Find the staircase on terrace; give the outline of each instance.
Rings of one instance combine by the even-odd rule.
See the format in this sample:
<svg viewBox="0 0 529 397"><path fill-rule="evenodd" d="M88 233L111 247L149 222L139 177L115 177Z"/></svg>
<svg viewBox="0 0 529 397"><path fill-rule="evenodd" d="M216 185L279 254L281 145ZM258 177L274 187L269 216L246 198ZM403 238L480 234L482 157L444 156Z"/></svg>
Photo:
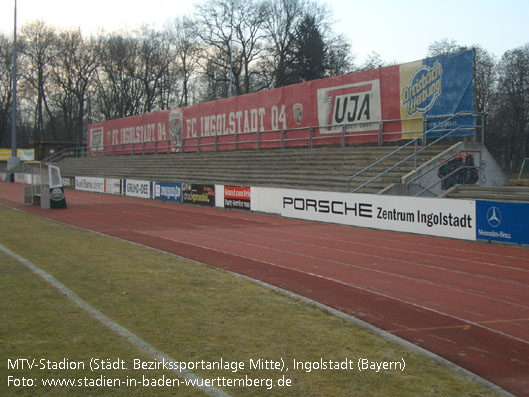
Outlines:
<svg viewBox="0 0 529 397"><path fill-rule="evenodd" d="M278 150L209 152L147 155L103 156L76 158L66 158L58 162L64 177L87 176L149 180L164 182L174 182L277 187L312 190L335 191L347 191L347 181L350 176L372 164L377 160L394 151L395 147L363 147L356 147ZM415 160L411 159L364 188L359 192L366 193L377 193L390 184L400 182L400 178L414 168ZM413 153L414 147L404 149L398 154L372 168L360 177L356 178L352 187L358 186L392 166L400 158L404 158ZM447 146L433 146L420 154L417 162L418 166L444 150Z"/></svg>

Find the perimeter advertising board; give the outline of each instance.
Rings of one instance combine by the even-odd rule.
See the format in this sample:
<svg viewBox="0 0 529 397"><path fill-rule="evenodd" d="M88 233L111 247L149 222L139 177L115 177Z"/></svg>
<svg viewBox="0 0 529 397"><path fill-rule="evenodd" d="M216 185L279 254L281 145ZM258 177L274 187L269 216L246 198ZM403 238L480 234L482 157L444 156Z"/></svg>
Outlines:
<svg viewBox="0 0 529 397"><path fill-rule="evenodd" d="M17 149L17 157L22 161L33 161L34 159L34 149ZM12 149L4 149L0 148L0 161L8 161L9 158L12 157Z"/></svg>
<svg viewBox="0 0 529 397"><path fill-rule="evenodd" d="M116 195L121 195L121 179L111 178L105 178L105 193Z"/></svg>
<svg viewBox="0 0 529 397"><path fill-rule="evenodd" d="M79 177L79 176L75 178L74 186L76 190L92 192L113 194L116 195L121 195L121 180L112 178L88 177Z"/></svg>
<svg viewBox="0 0 529 397"><path fill-rule="evenodd" d="M281 216L364 227L469 240L476 240L476 213L474 201L407 197L396 198L391 196L362 194L293 190L283 189L281 196Z"/></svg>
<svg viewBox="0 0 529 397"><path fill-rule="evenodd" d="M124 150L136 153L159 151L197 151L199 142L204 146L199 150L232 150L236 142L238 148L254 148L257 139L262 147L277 147L281 145L281 130L290 131L285 145L307 145L309 128L314 127L313 136L319 145L339 143L343 131L346 143L377 141L381 121L394 120L383 124L383 139L389 141L410 138L423 130L424 120L437 116L445 116L460 112L473 112L473 56L471 50L453 55L435 57L429 59L297 84L261 92L199 104L183 108L157 112L89 125L87 132L87 141L91 153L121 154ZM460 118L451 120L444 128L455 128L474 123L472 119ZM428 128L432 127L440 120L434 119L428 122Z"/></svg>
<svg viewBox="0 0 529 397"><path fill-rule="evenodd" d="M250 187L234 186L224 186L224 208L234 209L249 210L251 209L251 191Z"/></svg>
<svg viewBox="0 0 529 397"><path fill-rule="evenodd" d="M140 198L149 199L151 198L151 194L152 184L150 181L139 180L129 179L125 179L124 182L124 195L132 197L136 197Z"/></svg>
<svg viewBox="0 0 529 397"><path fill-rule="evenodd" d="M497 202L487 201L476 201L476 213L477 217L476 234L476 238L481 240L498 241L519 244L529 244L529 204L525 203Z"/></svg>
<svg viewBox="0 0 529 397"><path fill-rule="evenodd" d="M182 202L188 204L196 204L213 207L215 206L215 185L193 184L182 184L183 194L183 198Z"/></svg>
<svg viewBox="0 0 529 397"><path fill-rule="evenodd" d="M158 200L175 202L182 203L182 183L173 183L155 182L153 190L153 199Z"/></svg>
<svg viewBox="0 0 529 397"><path fill-rule="evenodd" d="M80 176L75 178L75 190L94 192L105 193L105 179L97 177L84 177Z"/></svg>

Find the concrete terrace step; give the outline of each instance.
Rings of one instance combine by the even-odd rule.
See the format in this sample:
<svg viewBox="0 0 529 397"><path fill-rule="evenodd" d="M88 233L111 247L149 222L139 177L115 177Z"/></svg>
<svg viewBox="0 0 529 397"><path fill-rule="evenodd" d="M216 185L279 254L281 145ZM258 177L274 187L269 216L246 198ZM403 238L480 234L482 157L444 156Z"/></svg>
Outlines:
<svg viewBox="0 0 529 397"><path fill-rule="evenodd" d="M211 183L262 186L290 187L305 189L312 188L318 190L345 191L349 177L397 148L393 147L360 147L275 150L223 152L180 153L176 154L103 156L80 158L65 158L59 164L63 176L92 176L194 183ZM400 177L413 169L414 163L412 159L378 180L362 191L374 193L391 183L400 182ZM370 179L410 154L414 152L414 148L406 148L402 152L374 167L360 177L355 178L351 186L355 187ZM442 146L428 149L418 157L418 164L425 162L446 148Z"/></svg>
<svg viewBox="0 0 529 397"><path fill-rule="evenodd" d="M523 202L529 202L529 187L523 186L508 186L484 187L472 185L457 185L450 190L443 196L450 198L470 199L494 201Z"/></svg>
<svg viewBox="0 0 529 397"><path fill-rule="evenodd" d="M323 173L331 171L337 173L349 176L355 173L360 167L364 167L365 163L346 164L321 162L300 164L293 163L275 162L268 164L262 164L258 163L250 164L235 164L231 165L219 164L205 163L193 165L185 164L158 164L154 162L149 164L132 164L108 163L97 165L97 169L104 165L106 167L118 167L124 172L130 171L135 172L152 172L161 171L166 172L209 171L221 170L240 171L259 169L269 172L284 172L287 165L289 173L309 172L312 173ZM75 164L62 164L61 166L66 172L75 171L83 171L93 167L87 167L87 164L80 164L76 166ZM372 174L379 173L387 169L392 163L382 163L367 171L367 174ZM404 165L411 167L414 164L411 162ZM424 160L419 162L420 165Z"/></svg>

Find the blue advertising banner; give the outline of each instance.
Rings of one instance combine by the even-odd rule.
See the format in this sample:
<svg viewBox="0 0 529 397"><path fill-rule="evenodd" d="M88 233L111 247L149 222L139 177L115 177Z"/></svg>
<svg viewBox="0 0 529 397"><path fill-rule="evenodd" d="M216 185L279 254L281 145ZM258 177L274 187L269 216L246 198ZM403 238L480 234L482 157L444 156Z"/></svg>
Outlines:
<svg viewBox="0 0 529 397"><path fill-rule="evenodd" d="M490 201L476 201L476 238L481 240L498 241L519 244L529 244L529 204L525 203L496 202Z"/></svg>
<svg viewBox="0 0 529 397"><path fill-rule="evenodd" d="M466 51L460 53L430 58L406 64L400 65L401 103L401 116L403 120L403 133L410 132L407 137L411 138L417 135L412 134L420 133L423 129L432 130L431 137L435 137L454 129L459 129L451 136L462 136L474 134L470 129L474 128L475 122L472 116L453 117L448 120L446 116L462 113L474 113L473 56L473 51ZM426 126L423 125L426 120Z"/></svg>
<svg viewBox="0 0 529 397"><path fill-rule="evenodd" d="M182 183L173 183L155 182L153 192L153 199L157 200L170 201L180 203L182 203Z"/></svg>

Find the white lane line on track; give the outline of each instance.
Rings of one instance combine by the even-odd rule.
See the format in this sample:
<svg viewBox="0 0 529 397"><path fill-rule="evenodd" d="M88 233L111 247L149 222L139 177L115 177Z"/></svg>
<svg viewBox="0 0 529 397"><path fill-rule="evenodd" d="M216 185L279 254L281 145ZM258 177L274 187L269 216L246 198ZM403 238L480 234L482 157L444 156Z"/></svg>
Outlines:
<svg viewBox="0 0 529 397"><path fill-rule="evenodd" d="M489 247L485 243L481 243L474 241L469 241L453 239L453 240L447 238L416 234L375 229L366 229L353 227L355 232L352 236L359 235L364 231L375 232L385 235L381 237L370 234L369 238L373 240L377 240L383 243L388 241L403 245L404 244L423 247L427 249L435 248L452 251L456 251L480 255L485 255L495 257L512 259L529 263L529 257L525 255L521 256L507 255L504 253L496 253L487 251L456 247L460 244L474 244L478 247ZM524 253L527 251L523 248L505 246L499 245L492 245L492 247L503 248L514 250L519 250L520 253ZM445 242L455 242L449 247L434 242L438 239ZM408 241L416 237L433 240L425 243L416 240ZM332 224L320 224L323 226L336 226L346 228L351 226ZM338 227L332 231L337 235L344 235L347 233L342 233ZM403 236L402 239L388 237L396 235ZM318 222L313 223L318 224Z"/></svg>
<svg viewBox="0 0 529 397"><path fill-rule="evenodd" d="M389 276L426 284L438 288L448 289L463 294L473 295L490 301L497 302L526 310L529 310L529 306L512 302L506 300L495 298L483 293L477 293L452 286L436 283L429 280L412 277L396 273L393 273L378 269L371 268L360 265L352 264L319 256L315 256L297 252L286 251L282 249L265 246L258 244L246 242L241 242L240 240L216 236L208 234L208 237L221 241L226 241L232 243L242 244L262 250L274 251L283 254L293 255L332 263L343 266L355 268L363 271L372 272ZM387 258L369 254L360 254L362 255L379 259L387 260ZM204 233L199 233L188 230L185 235L192 234L203 237ZM136 231L146 235L154 235L146 231L146 232ZM401 261L401 262L414 264L413 262ZM184 241L177 240L180 242L185 243ZM258 258L254 260L260 261ZM168 239L171 240L170 236Z"/></svg>
<svg viewBox="0 0 529 397"><path fill-rule="evenodd" d="M373 248L393 249L402 252L446 259L456 261L464 261L493 267L509 269L514 271L527 272L529 273L529 269L509 266L478 260L461 258L456 256L435 254L426 252L385 246L378 244L355 241L351 241L327 237L323 234L315 235L306 232L306 227L303 227L304 235L325 240L356 244ZM185 213L184 217L191 217L188 222L180 217L174 220L181 224L186 224L190 226L197 227L196 220L199 214L178 208L178 213ZM146 220L135 219L138 224L143 224L152 228L160 218L156 215L143 214ZM529 258L524 258L491 253L485 253L486 255L503 259L508 258L519 261L524 260L529 261ZM411 243L396 239L381 238L374 237L374 239L386 242L390 241L395 243L404 244L402 243L411 244ZM451 247L449 251L457 251L468 252L483 255L483 252ZM413 245L423 246L429 249L433 247L440 248L447 248L442 246L437 246L433 244L428 245L419 243L413 241ZM232 227L234 224L224 225L212 225L209 222L204 228L218 227L219 228ZM153 207L159 209L167 209L167 208L151 204L146 202L145 207ZM256 222L263 224L262 228L268 225L273 226L279 225L273 222L267 223L260 221ZM116 209L112 209L108 216L113 217L120 218L116 216ZM234 218L220 214L215 214L215 217L220 217L230 219ZM299 235L300 234L290 231L284 229L281 230L286 233ZM247 217L236 216L239 218L252 222ZM318 223L309 222L309 224L316 225L321 225ZM321 224L325 226L342 226L340 225L333 225ZM160 225L161 228L167 228L171 226ZM294 225L294 227L301 227L298 223ZM168 219L166 213L164 219ZM259 228L260 226L254 225Z"/></svg>
<svg viewBox="0 0 529 397"><path fill-rule="evenodd" d="M411 253L441 258L458 261L466 261L483 265L509 269L525 272L529 272L529 269L526 269L518 267L508 266L490 262L486 262L482 260L468 259L453 255L446 255L404 248L395 248L395 246L384 246L383 243L391 241L392 242L401 245L406 244L414 246L422 246L429 250L433 248L443 249L447 247L437 246L433 244L429 245L414 242L409 242L396 239L391 239L373 238L373 240L380 240L380 243L368 243L355 240L347 240L340 238L330 237L323 233L316 235L304 232L304 235L308 237L319 238L323 240L336 241L347 244L355 244L378 248L379 247L386 249L395 249L407 253ZM485 255L502 259L508 258L514 261L524 260L529 262L529 258L518 257L484 252L478 252L470 250L465 250L458 248L450 248L450 251L460 251L475 254ZM299 232L285 230L285 233L299 235ZM359 236L352 235L348 237L361 237ZM343 233L339 233L339 235L344 235Z"/></svg>
<svg viewBox="0 0 529 397"><path fill-rule="evenodd" d="M392 261L443 271L491 280L499 282L511 284L521 287L529 288L529 284L525 284L511 280L505 280L494 277L472 273L450 268L402 259L397 259L390 256L377 255L367 252L363 252L352 250L348 250L341 248L337 248L314 244L286 238L279 238L276 233L276 236L272 236L266 235L265 238L281 242L286 241L296 244L317 248L323 248L328 250L352 254L367 256L379 259ZM457 260L465 262L471 262L483 265L497 266L504 269L525 271L529 272L526 270L500 265L492 265L482 262L476 262L476 261L437 255L422 252L412 251L391 247L381 247L365 243L350 242L350 244L357 244L375 249L379 248L398 251L410 254L415 254L427 256L437 257L449 260ZM235 234L252 235L262 239L263 235L246 230L243 232L236 230L231 230L229 234ZM281 233L300 235L282 229ZM337 241L329 238L321 237L324 240ZM346 243L343 239L341 242Z"/></svg>
<svg viewBox="0 0 529 397"><path fill-rule="evenodd" d="M266 222L263 220L253 220L249 215L255 216L255 214L248 214L235 212L228 215L224 214L225 211L217 209L207 209L208 213L197 212L195 208L187 206L152 202L148 201L142 201L133 203L131 199L119 206L125 207L124 212L130 208L125 208L134 205L133 209L136 213L138 204L146 208L155 208L158 210L175 210L174 213L179 213L192 218L191 222L186 222L181 218L177 220L180 224L184 223L196 227L196 220L197 216L203 215L208 217L212 216L233 220L234 216L239 219L243 219L247 221L261 223L263 227L267 225L274 226L281 225L277 222ZM500 265L493 263L470 259L466 260L455 256L434 254L420 251L401 249L396 249L405 252L411 252L434 257L441 257L446 259L459 261L463 260L484 265L510 269L529 273L529 269ZM346 226L298 220L289 218L279 218L269 215L263 215L272 220L275 219L285 222L293 222L287 226L300 227L299 222L304 222L308 225L319 225L324 227L346 227ZM152 228L160 218L153 215L143 214L147 219L143 221L139 219L134 220L139 224L147 225ZM503 259L507 258L514 259L518 261L529 261L528 258L491 253L487 252L486 255ZM411 244L411 242L397 239L370 236L375 240L380 240L381 243L389 241L400 244ZM484 251L477 251L464 248L450 247L450 252L457 251L483 255ZM428 249L434 248L447 249L442 245L438 245L431 243L426 244L414 241L412 245L422 246ZM382 244L372 244L353 241L354 244L364 245L370 247L378 247ZM115 215L118 209L112 207L107 216L114 217L121 219ZM322 233L316 237L326 240L336 240L336 238L325 237ZM353 230L355 231L364 229L351 227L347 226L347 231ZM332 231L339 235L342 234L339 228ZM387 231L375 230L375 232L386 233L391 233ZM350 241L339 239L342 242L347 243ZM303 227L306 236L311 236L305 232L306 227ZM393 249L393 247L382 247L388 249ZM223 227L222 224L213 226ZM167 220L167 213L163 218ZM227 228L233 225L226 225ZM212 227L209 223L207 227ZM99 208L103 211L104 207Z"/></svg>
<svg viewBox="0 0 529 397"><path fill-rule="evenodd" d="M387 294L357 285L345 282L317 274L300 270L270 262L232 253L232 252L216 249L198 244L172 238L156 236L164 240L173 241L200 248L225 254L236 257L267 264L268 265L284 269L326 280L342 285L350 287L377 295L415 307L463 322L464 323L471 325L519 342L529 345L529 340L524 340L498 330L496 330L460 317L446 313L412 302L397 298Z"/></svg>
<svg viewBox="0 0 529 397"><path fill-rule="evenodd" d="M282 225L294 227L301 227L305 230L307 225L330 227L334 228L333 232L340 234L340 228L345 228L348 235L351 230L357 231L356 235L366 229L362 228L336 224L330 224L318 222L314 222L292 218L283 218L268 214L261 214L269 219L275 219L282 222L266 222L261 220L255 221L265 225L277 226ZM458 251L491 256L501 258L507 258L525 261L529 262L529 257L514 256L490 252L486 252L465 248L461 248L450 246L449 251ZM401 244L410 244L424 247L428 249L434 248L447 249L445 245L438 245L432 242L427 243L404 241L401 239L394 239L385 237L370 237L381 242L389 241ZM224 215L225 210L217 209L212 210L220 213L213 214L217 217L231 219L235 216L238 218L253 222L252 217L257 216L252 213L249 214L237 212L230 212L229 215ZM404 235L413 237L413 234L402 233L383 230L377 230L367 229L371 232L378 232L393 235L393 234ZM186 206L182 206L183 210L179 208L178 211L185 212L194 217L203 213L197 213L193 211L185 210ZM470 261L482 264L494 266L505 267L505 266L480 261L470 260ZM433 256L439 256L457 260L461 260L461 258L450 256L445 256L434 254L429 254ZM154 207L167 209L167 207L162 207L149 202L144 204L150 207ZM435 236L431 236L417 235L417 236L435 239ZM515 270L529 271L529 269L511 268ZM326 239L333 240L333 238L318 236ZM471 243L470 241L458 241L464 243ZM378 248L379 244L370 244ZM301 221L304 225L299 225ZM212 215L209 212L207 216ZM367 243L358 243L362 245ZM347 242L345 239L341 241ZM422 254L424 252L418 251Z"/></svg>
<svg viewBox="0 0 529 397"><path fill-rule="evenodd" d="M159 361L167 361L174 362L178 361L157 349L141 338L126 328L120 325L105 315L80 297L55 278L28 260L0 244L0 250L14 259L39 276L55 288L72 302L94 318L100 322L116 334L127 340L140 351ZM210 396L223 397L228 397L228 394L214 387L208 386L196 386ZM175 369L171 371L184 379L201 383L201 378L186 370L177 370Z"/></svg>

